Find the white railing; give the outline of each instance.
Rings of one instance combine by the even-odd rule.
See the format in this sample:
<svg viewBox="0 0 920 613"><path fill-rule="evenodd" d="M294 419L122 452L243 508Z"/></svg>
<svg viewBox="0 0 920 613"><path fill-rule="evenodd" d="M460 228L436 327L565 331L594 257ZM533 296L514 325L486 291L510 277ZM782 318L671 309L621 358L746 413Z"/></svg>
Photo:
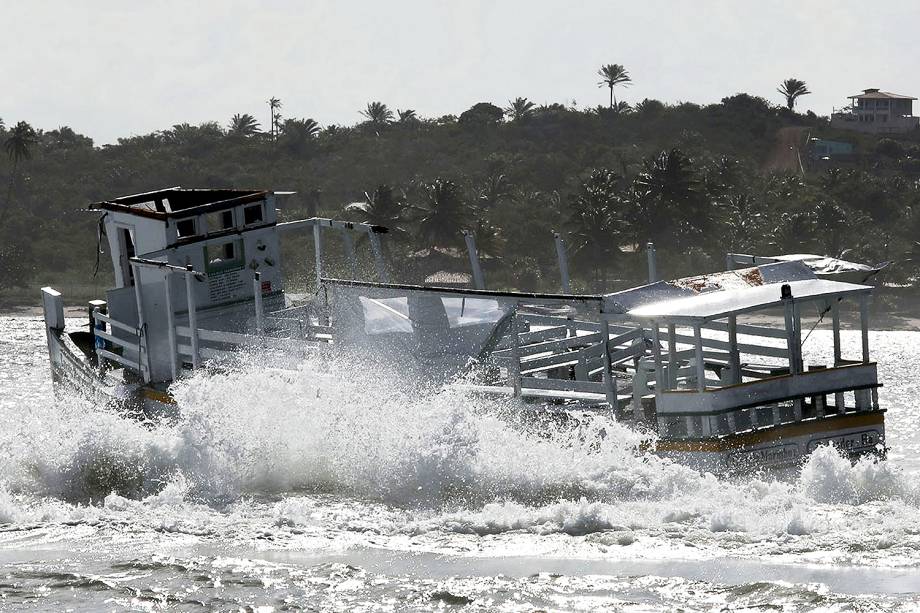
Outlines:
<svg viewBox="0 0 920 613"><path fill-rule="evenodd" d="M117 363L143 374L146 368L144 347L142 341L142 330L103 314L98 307L93 310L92 316L94 322L93 331L96 354L100 361L100 367L107 360ZM119 336L114 334L114 329L118 329L128 336ZM121 354L107 348L121 349ZM104 326L111 326L112 332L108 331ZM126 353L132 354L133 358L129 357Z"/></svg>

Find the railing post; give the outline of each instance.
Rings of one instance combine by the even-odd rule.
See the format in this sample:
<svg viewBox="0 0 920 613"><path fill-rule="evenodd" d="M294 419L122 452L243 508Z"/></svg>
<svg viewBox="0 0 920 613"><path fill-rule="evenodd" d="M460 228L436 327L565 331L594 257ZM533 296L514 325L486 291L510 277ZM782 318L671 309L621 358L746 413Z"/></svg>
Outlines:
<svg viewBox="0 0 920 613"><path fill-rule="evenodd" d="M608 404L614 413L618 412L619 408L617 395L616 382L612 369L612 365L610 357L609 344L610 337L609 330L609 321L601 313L601 332L603 347L603 352L602 354L604 367L603 374L603 380L605 387L605 393Z"/></svg>
<svg viewBox="0 0 920 613"><path fill-rule="evenodd" d="M200 364L199 341L197 323L196 302L194 292L193 280L194 280L193 268L190 263L186 268L188 272L185 276L186 283L188 310L188 321L190 333L190 338L192 365L193 369L197 369Z"/></svg>
<svg viewBox="0 0 920 613"><path fill-rule="evenodd" d="M140 369L143 382L146 383L150 381L149 372L149 357L148 353L146 324L144 316L141 288L140 267L133 263L130 263L134 279L135 296L137 307L139 342L139 347L138 364Z"/></svg>
<svg viewBox="0 0 920 613"><path fill-rule="evenodd" d="M56 382L61 378L59 369L62 365L62 360L59 344L55 338L56 332L62 332L65 328L64 308L62 295L51 287L42 287L42 302L49 356L52 367L52 379Z"/></svg>
<svg viewBox="0 0 920 613"><path fill-rule="evenodd" d="M562 291L565 293L571 293L570 279L565 246L564 241L560 233L555 231L553 232L561 280Z"/></svg>
<svg viewBox="0 0 920 613"><path fill-rule="evenodd" d="M254 303L255 311L255 316L257 333L261 336L264 332L263 321L263 301L261 285L261 273L257 271L254 273L253 280Z"/></svg>
<svg viewBox="0 0 920 613"><path fill-rule="evenodd" d="M466 230L462 230L468 253L473 279L475 289L485 289L485 284L483 275L476 246L475 235L470 231Z"/></svg>
<svg viewBox="0 0 920 613"><path fill-rule="evenodd" d="M105 321L100 321L96 319L96 314L105 314L107 311L107 305L106 301L100 300L92 300L88 302L89 312L90 329L94 336L94 349L106 349L106 343L104 339L95 335L96 330L107 332L107 325ZM104 364L103 360L97 353L97 366L101 369Z"/></svg>
<svg viewBox="0 0 920 613"><path fill-rule="evenodd" d="M706 384L705 375L705 367L703 351L701 328L701 324L694 324L693 328L694 334L694 341L696 375L697 379L697 390L701 392L705 391Z"/></svg>
<svg viewBox="0 0 920 613"><path fill-rule="evenodd" d="M178 350L175 325L175 308L172 298L171 285L172 273L167 269L165 273L165 287L166 309L169 347L170 351L170 364L172 379L176 380L178 376Z"/></svg>
<svg viewBox="0 0 920 613"><path fill-rule="evenodd" d="M648 272L648 284L654 283L658 280L657 271L656 252L654 243L648 241L647 246Z"/></svg>
<svg viewBox="0 0 920 613"><path fill-rule="evenodd" d="M517 323L517 315L516 310L511 313L510 326L512 338L509 367L508 368L510 382L513 388L515 398L521 397L521 377L520 373L521 369L520 356L520 342Z"/></svg>

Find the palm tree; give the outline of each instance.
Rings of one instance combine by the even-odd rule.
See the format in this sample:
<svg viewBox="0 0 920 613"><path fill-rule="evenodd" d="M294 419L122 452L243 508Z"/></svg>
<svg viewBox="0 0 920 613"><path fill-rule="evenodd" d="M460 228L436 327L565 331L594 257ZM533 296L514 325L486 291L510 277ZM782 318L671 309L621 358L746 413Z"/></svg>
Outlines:
<svg viewBox="0 0 920 613"><path fill-rule="evenodd" d="M570 247L574 258L592 269L595 282L599 282L601 269L605 274L618 248L618 235L625 233L624 225L618 218L618 212L623 209L620 193L621 178L614 172L606 169L598 169L593 171L570 201L570 213L567 225L569 232Z"/></svg>
<svg viewBox="0 0 920 613"><path fill-rule="evenodd" d="M694 236L699 234L711 220L712 213L701 193L693 168L693 161L677 148L644 159L642 172L634 179L634 196L636 206L631 209L635 229L643 235L636 235L637 242L651 239L655 242L671 241L679 249L692 243Z"/></svg>
<svg viewBox="0 0 920 613"><path fill-rule="evenodd" d="M353 202L344 207L345 212L358 217L361 222L386 227L394 239L401 240L408 234L404 226L404 214L407 208L406 202L395 195L392 187L385 184L379 184L372 193L365 192L365 200L361 202Z"/></svg>
<svg viewBox="0 0 920 613"><path fill-rule="evenodd" d="M37 136L34 129L25 121L20 121L10 130L10 134L4 143L5 149L13 164L6 199L8 206L11 200L12 192L20 161L31 159L31 148L37 141Z"/></svg>
<svg viewBox="0 0 920 613"><path fill-rule="evenodd" d="M616 115L624 115L634 111L630 104L626 102L621 100L614 103L614 104L610 109L611 112Z"/></svg>
<svg viewBox="0 0 920 613"><path fill-rule="evenodd" d="M617 85L629 86L631 82L631 78L623 65L617 64L608 64L603 66L598 70L598 74L603 80L597 84L600 87L609 87L610 93L610 106L612 109L616 100L614 94L614 87Z"/></svg>
<svg viewBox="0 0 920 613"><path fill-rule="evenodd" d="M284 121L280 131L285 135L293 135L305 138L311 138L317 135L320 131L320 126L313 118L299 119L290 118Z"/></svg>
<svg viewBox="0 0 920 613"><path fill-rule="evenodd" d="M232 117L228 127L228 135L238 137L250 137L257 133L259 128L259 124L253 116L247 113L242 114L236 114Z"/></svg>
<svg viewBox="0 0 920 613"><path fill-rule="evenodd" d="M468 211L459 186L452 181L439 178L424 186L427 203L418 224L418 233L421 239L431 246L454 246L459 244L461 239L460 231L465 225Z"/></svg>
<svg viewBox="0 0 920 613"><path fill-rule="evenodd" d="M400 110L398 108L397 113L398 119L398 123L402 124L415 123L419 121L415 110L412 109Z"/></svg>
<svg viewBox="0 0 920 613"><path fill-rule="evenodd" d="M787 108L792 111L797 98L803 95L807 95L811 93L808 89L804 81L794 78L790 78L785 80L777 90L780 93L785 96Z"/></svg>
<svg viewBox="0 0 920 613"><path fill-rule="evenodd" d="M360 114L365 117L371 122L376 125L384 125L390 123L394 117L393 112L384 103L375 101L376 102L369 102L365 110L360 111Z"/></svg>
<svg viewBox="0 0 920 613"><path fill-rule="evenodd" d="M279 132L280 122L280 113L277 112L282 106L281 100L272 96L267 102L270 107L270 133L273 140L276 139Z"/></svg>
<svg viewBox="0 0 920 613"><path fill-rule="evenodd" d="M522 97L518 97L513 101L509 101L509 107L504 109L505 114L515 122L522 122L528 119L534 115L535 104L527 99Z"/></svg>

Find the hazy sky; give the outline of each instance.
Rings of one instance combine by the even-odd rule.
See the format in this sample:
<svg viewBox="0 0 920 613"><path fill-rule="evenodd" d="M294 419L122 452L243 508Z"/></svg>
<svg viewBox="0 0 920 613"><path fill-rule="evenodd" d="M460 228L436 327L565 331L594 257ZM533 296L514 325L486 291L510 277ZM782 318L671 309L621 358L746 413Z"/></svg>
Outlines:
<svg viewBox="0 0 920 613"><path fill-rule="evenodd" d="M801 107L824 115L866 86L902 93L920 95L917 30L920 20L920 2L814 1L541 1L263 1L81 1L0 0L4 34L0 37L0 117L9 125L23 119L44 130L67 124L101 143L170 127L174 123L217 120L224 124L236 112L249 112L267 125L269 96L281 98L285 117L312 117L321 123L355 123L366 102L379 99L393 108L414 108L422 117L458 114L479 100L503 105L520 95L540 103L577 101L579 108L607 103L608 93L598 88L596 72L601 63L624 63L635 82L617 96L630 102L649 98L707 103L743 90L781 102L776 86L786 77L804 78L814 93L801 99Z"/></svg>

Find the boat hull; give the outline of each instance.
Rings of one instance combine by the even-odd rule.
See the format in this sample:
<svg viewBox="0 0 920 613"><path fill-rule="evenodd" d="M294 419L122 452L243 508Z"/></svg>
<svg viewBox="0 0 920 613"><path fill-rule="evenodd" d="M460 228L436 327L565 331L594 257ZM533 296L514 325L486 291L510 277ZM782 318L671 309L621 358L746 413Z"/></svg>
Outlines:
<svg viewBox="0 0 920 613"><path fill-rule="evenodd" d="M868 455L885 456L884 410L870 410L810 419L707 439L660 439L656 446L656 453L681 463L712 472L743 472L762 467L768 468L796 466L813 451L823 445L832 445L852 459Z"/></svg>

